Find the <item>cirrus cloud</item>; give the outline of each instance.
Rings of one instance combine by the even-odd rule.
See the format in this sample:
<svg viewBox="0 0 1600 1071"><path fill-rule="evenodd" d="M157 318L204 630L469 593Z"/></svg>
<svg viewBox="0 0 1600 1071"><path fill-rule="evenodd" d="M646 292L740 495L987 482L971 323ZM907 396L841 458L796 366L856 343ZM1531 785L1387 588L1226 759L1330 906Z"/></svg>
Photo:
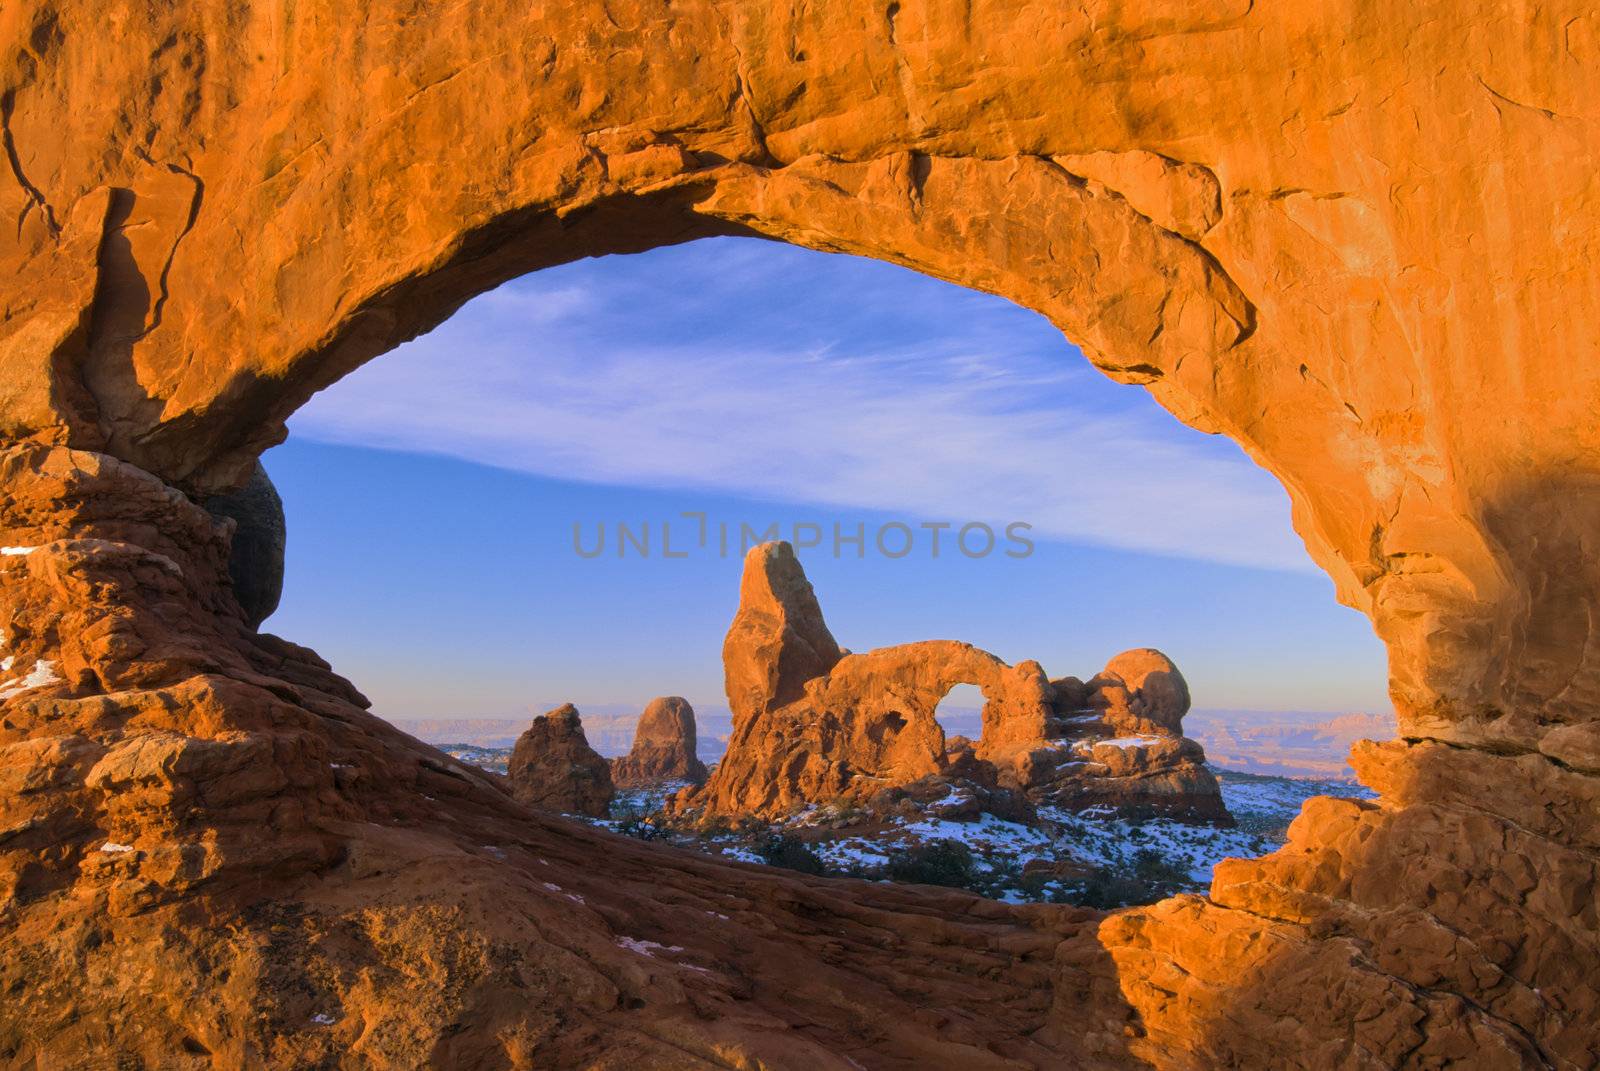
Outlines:
<svg viewBox="0 0 1600 1071"><path fill-rule="evenodd" d="M440 328L375 361L314 398L290 423L295 435L314 440L438 454L549 477L618 485L717 491L805 504L893 511L930 520L1027 520L1039 537L1260 568L1301 571L1313 568L1291 525L1282 487L1228 443L1182 427L1141 391L1102 378L1046 321L1007 303L885 265L746 239L717 239L636 256L583 261L525 277L472 301Z"/></svg>

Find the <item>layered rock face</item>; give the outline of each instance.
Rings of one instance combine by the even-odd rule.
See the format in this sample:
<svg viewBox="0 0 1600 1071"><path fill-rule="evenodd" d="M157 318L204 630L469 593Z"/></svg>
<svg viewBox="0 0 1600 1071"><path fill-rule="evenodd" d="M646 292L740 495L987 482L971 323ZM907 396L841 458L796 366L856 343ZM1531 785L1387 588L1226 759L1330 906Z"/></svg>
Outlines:
<svg viewBox="0 0 1600 1071"><path fill-rule="evenodd" d="M639 788L679 782L697 785L706 781L707 769L696 753L697 745L695 715L690 703L681 697L671 696L652 699L641 716L630 752L612 761L610 765L611 781L619 788Z"/></svg>
<svg viewBox="0 0 1600 1071"><path fill-rule="evenodd" d="M303 1066L337 1058L390 1066L757 1061L779 1066L1073 1064L1144 1059L1162 1066L1589 1066L1596 1063L1594 784L1600 773L1600 559L1592 545L1600 514L1600 204L1593 195L1599 32L1587 4L1275 5L824 3L401 5L371 0L349 19L295 7L18 0L0 10L0 297L0 523L8 546L41 548L0 559L11 671L0 691L5 901L0 919L0 1052L13 1063L218 1061ZM310 653L251 631L228 581L226 535L185 500L237 489L306 397L508 277L575 258L729 233L748 233L894 261L1011 299L1048 317L1113 378L1142 385L1187 424L1228 435L1283 481L1309 553L1387 643L1401 740L1362 753L1379 804L1309 808L1285 851L1221 875L1211 895L1115 916L1084 946L1065 915L864 887L844 897L815 885L670 857L538 819L491 784L387 729ZM671 947L728 983L680 985ZM658 941L655 957L616 943Z"/></svg>
<svg viewBox="0 0 1600 1071"><path fill-rule="evenodd" d="M1183 736L1182 721L1190 706L1188 686L1177 666L1160 651L1141 647L1116 655L1099 674L1086 683L1071 677L1051 681L1056 720L1051 726L1049 743L1055 750L1035 751L1016 767L1038 800L1073 809L1104 808L1136 816L1155 814L1211 822L1231 822L1200 743ZM1063 744L1070 749L1070 767L1060 768Z"/></svg>
<svg viewBox="0 0 1600 1071"><path fill-rule="evenodd" d="M583 731L580 713L571 703L565 705L536 718L515 744L507 772L514 798L528 806L564 814L605 817L615 793L608 763L588 743Z"/></svg>
<svg viewBox="0 0 1600 1071"><path fill-rule="evenodd" d="M1120 654L1088 686L1071 677L1052 682L1037 662L1025 661L1014 667L967 643L938 640L841 655L790 544L775 542L756 546L747 553L740 589L742 601L723 645L726 684L735 719L729 748L704 790L676 801L679 808L714 815L782 816L804 805L844 799L863 800L928 779L959 778L985 790L1014 790L1038 802L1213 821L1230 821L1199 744L1181 736L1181 720L1189 705L1188 688L1176 666L1157 650L1141 649ZM935 715L940 702L957 684L976 684L984 695L981 738L975 743L947 741ZM995 801L1009 812L1016 804L1001 793Z"/></svg>
<svg viewBox="0 0 1600 1071"><path fill-rule="evenodd" d="M0 1020L0 1064L7 1066L488 1068L554 1066L849 1068L914 1057L929 1066L996 1068L1080 1058L1112 1067L1075 1036L1049 1039L1051 992L1108 1008L1099 1029L1116 1038L1128 1016L1093 934L1094 913L1063 908L1029 912L964 896L835 883L725 864L595 831L517 802L505 780L459 764L367 712L365 699L310 652L253 629L230 592L228 538L234 530L145 472L104 455L26 444L0 451L0 515L6 519L0 581L6 676L0 682Z"/></svg>

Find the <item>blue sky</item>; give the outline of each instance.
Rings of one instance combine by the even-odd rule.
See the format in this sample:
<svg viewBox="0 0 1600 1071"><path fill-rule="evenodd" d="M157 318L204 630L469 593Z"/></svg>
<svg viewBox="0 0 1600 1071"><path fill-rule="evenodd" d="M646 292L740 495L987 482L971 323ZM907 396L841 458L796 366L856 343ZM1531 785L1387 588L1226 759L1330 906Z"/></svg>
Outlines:
<svg viewBox="0 0 1600 1071"><path fill-rule="evenodd" d="M817 525L824 545L801 554L837 638L855 650L926 638L963 638L1011 660L1038 658L1052 675L1089 675L1126 646L1158 645L1179 662L1201 706L1342 711L1384 706L1383 653L1364 617L1338 606L1292 530L1283 490L1228 442L1181 426L1139 389L1107 381L1046 321L1001 299L950 286L889 265L748 239L715 239L634 256L582 261L522 278L471 302L437 330L364 367L315 398L291 422L291 439L264 459L285 500L291 534L284 604L265 627L317 648L393 717L516 716L564 701L622 711L661 693L721 706L720 640L737 600L739 527ZM1031 525L1032 555L964 557L945 532L937 559L923 522ZM911 530L913 551L894 561L875 551L873 535L896 522ZM616 553L616 523L652 528L651 557ZM867 554L832 555L833 525L867 531ZM608 550L591 560L574 553L574 524L589 548L603 529ZM707 515L711 539L699 548L687 511ZM663 521L686 559L660 555ZM729 556L718 554L717 522L730 524Z"/></svg>

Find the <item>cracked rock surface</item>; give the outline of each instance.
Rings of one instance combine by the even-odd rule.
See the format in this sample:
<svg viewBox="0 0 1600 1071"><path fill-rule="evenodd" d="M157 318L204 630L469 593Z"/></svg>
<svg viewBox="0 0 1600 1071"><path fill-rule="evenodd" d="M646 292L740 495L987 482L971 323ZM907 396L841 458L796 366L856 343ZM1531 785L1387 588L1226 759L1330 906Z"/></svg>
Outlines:
<svg viewBox="0 0 1600 1071"><path fill-rule="evenodd" d="M411 4L369 0L336 15L305 5L15 0L0 10L0 611L9 666L0 691L0 1060L11 1066L894 1067L1594 1067L1600 763L1600 424L1600 200L1595 193L1600 23L1576 0L1539 5L1165 4L618 2ZM1108 376L1142 385L1183 422L1230 437L1284 483L1309 554L1387 644L1400 738L1356 751L1378 801L1309 803L1281 852L1220 868L1210 893L1111 916L765 873L588 832L522 807L499 784L392 730L314 653L251 629L228 574L228 531L193 502L237 489L309 395L510 277L571 259L733 232L875 257L1012 299L1050 319ZM782 703L799 667L748 687ZM813 630L813 660L842 657Z"/></svg>

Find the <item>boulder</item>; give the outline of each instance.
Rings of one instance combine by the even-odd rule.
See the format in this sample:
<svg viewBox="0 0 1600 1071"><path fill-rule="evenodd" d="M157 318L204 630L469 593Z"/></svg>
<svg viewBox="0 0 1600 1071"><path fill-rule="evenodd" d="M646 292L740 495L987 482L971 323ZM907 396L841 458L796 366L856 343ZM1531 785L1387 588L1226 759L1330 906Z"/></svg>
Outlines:
<svg viewBox="0 0 1600 1071"><path fill-rule="evenodd" d="M670 696L653 699L640 717L631 749L627 755L611 760L610 771L612 782L618 788L650 787L672 782L704 783L708 771L696 754L696 730L695 715L691 704L682 697Z"/></svg>
<svg viewBox="0 0 1600 1071"><path fill-rule="evenodd" d="M1160 651L1149 648L1138 648L1123 652L1112 659L1096 678L1089 682L1088 706L1099 714L1109 732L1115 736L1153 735L1178 737L1182 735L1182 719L1191 706L1187 683L1173 662Z"/></svg>
<svg viewBox="0 0 1600 1071"><path fill-rule="evenodd" d="M257 460L247 482L238 491L209 497L204 502L205 509L214 517L231 519L235 524L231 542L228 569L234 592L252 627L258 626L277 609L282 595L286 542L286 523L282 501L262 464Z"/></svg>
<svg viewBox="0 0 1600 1071"><path fill-rule="evenodd" d="M1038 801L1069 810L1095 810L1132 818L1163 817L1185 822L1231 826L1234 820L1227 810L1217 780L1205 763L1203 748L1195 741L1182 737L1142 737L1080 741L1071 751L1072 761L1056 767L1050 776L1040 778L1031 793Z"/></svg>
<svg viewBox="0 0 1600 1071"><path fill-rule="evenodd" d="M529 729L518 739L508 766L508 775L515 799L532 807L567 814L600 817L607 815L614 791L608 764L588 743L584 735L579 711L571 704L567 704L534 719Z"/></svg>

